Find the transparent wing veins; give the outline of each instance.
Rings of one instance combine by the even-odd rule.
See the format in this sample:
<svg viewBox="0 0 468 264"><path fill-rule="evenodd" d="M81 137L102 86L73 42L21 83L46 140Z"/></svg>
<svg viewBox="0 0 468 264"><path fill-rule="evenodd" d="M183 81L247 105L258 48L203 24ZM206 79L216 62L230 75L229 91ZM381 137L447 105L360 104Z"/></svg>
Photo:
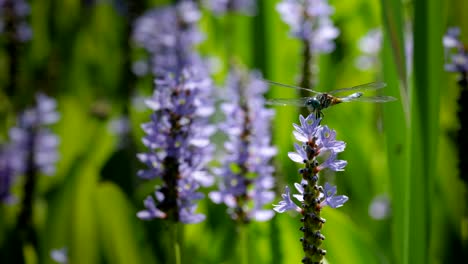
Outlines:
<svg viewBox="0 0 468 264"><path fill-rule="evenodd" d="M368 97L365 96L361 97L356 97L351 98L347 97L343 97L343 101L347 102L351 102L355 101L360 102L374 102L381 103L394 101L398 100L394 97L390 96L370 96Z"/></svg>
<svg viewBox="0 0 468 264"><path fill-rule="evenodd" d="M266 100L265 104L269 105L288 106L297 106L302 107L306 106L306 103L308 99L311 99L308 97L303 97L305 98L289 99L281 99L283 98L270 99Z"/></svg>
<svg viewBox="0 0 468 264"><path fill-rule="evenodd" d="M370 82L372 83L368 83L355 86L347 88L344 88L333 90L329 92L326 93L330 94L335 94L343 92L360 91L368 91L377 90L385 87L387 84L383 82Z"/></svg>
<svg viewBox="0 0 468 264"><path fill-rule="evenodd" d="M263 80L263 81L272 85L284 87L289 88L295 89L308 91L312 93L319 94L320 92L310 89L298 86L290 85L276 82L264 79Z"/></svg>

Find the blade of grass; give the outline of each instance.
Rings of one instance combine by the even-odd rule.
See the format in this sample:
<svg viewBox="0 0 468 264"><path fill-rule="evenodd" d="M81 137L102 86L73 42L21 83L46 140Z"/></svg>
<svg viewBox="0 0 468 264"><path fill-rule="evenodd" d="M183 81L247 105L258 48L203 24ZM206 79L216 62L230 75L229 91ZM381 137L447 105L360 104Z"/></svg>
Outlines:
<svg viewBox="0 0 468 264"><path fill-rule="evenodd" d="M143 263L143 257L146 257L146 263L154 263L154 260L150 261L151 257L150 249L144 238L142 224L139 219L135 217L135 210L127 199L122 191L115 185L111 183L103 183L96 188L95 195L95 213L98 217L98 223L101 246L103 251L104 256L109 263Z"/></svg>
<svg viewBox="0 0 468 264"><path fill-rule="evenodd" d="M405 48L404 31L403 10L401 1L397 0L381 0L382 17L384 26L384 32L389 44L390 44L393 58L396 68L396 72L401 83L400 90L400 97L403 102L405 113L408 113L408 100L407 96L408 84ZM407 123L408 121L408 116L405 116Z"/></svg>
<svg viewBox="0 0 468 264"><path fill-rule="evenodd" d="M414 51L414 89L410 92L411 104L411 121L409 129L411 150L409 159L410 165L409 169L410 181L410 207L408 211L409 228L407 253L404 263L427 263L430 237L429 231L430 227L431 206L430 193L436 178L437 139L439 123L439 97L442 73L443 57L441 41L442 37L441 18L442 7L440 1L415 0L414 5L414 47L418 47Z"/></svg>
<svg viewBox="0 0 468 264"><path fill-rule="evenodd" d="M257 9L258 7L257 15L253 19L252 27L251 36L252 58L253 61L252 66L257 69L259 69L262 73L267 74L269 65L269 57L267 56L269 47L267 40L267 32L266 34L267 26L267 17L270 10L265 9L266 5L264 1L257 1Z"/></svg>
<svg viewBox="0 0 468 264"><path fill-rule="evenodd" d="M402 239L402 234L408 233L408 226L405 221L405 213L409 207L409 177L407 168L408 152L409 147L408 142L407 130L409 119L407 96L406 82L407 78L404 49L402 7L400 1L381 0L382 16L384 22L384 39L382 55L384 80L389 84L385 93L399 98L398 103L387 104L383 106L384 115L383 116L384 127L387 149L387 156L390 173L392 204L393 223L392 228L392 242L394 262L402 262L407 248L407 241Z"/></svg>
<svg viewBox="0 0 468 264"><path fill-rule="evenodd" d="M387 157L390 174L392 205L392 230L393 236L392 243L394 260L401 260L404 249L404 243L401 243L401 235L404 229L404 213L407 206L407 193L402 192L408 184L408 172L406 168L407 152L408 148L406 130L407 125L405 121L404 113L401 99L397 102L383 105L383 123L385 135L387 153ZM400 81L399 82L390 45L387 37L384 42L383 53L383 62L384 79L388 86L385 94L392 95L398 97Z"/></svg>

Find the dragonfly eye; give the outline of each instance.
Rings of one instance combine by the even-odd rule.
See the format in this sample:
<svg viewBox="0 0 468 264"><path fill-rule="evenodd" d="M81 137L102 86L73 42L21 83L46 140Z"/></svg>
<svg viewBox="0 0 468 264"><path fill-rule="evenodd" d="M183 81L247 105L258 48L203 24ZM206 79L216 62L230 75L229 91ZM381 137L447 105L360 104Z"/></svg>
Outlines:
<svg viewBox="0 0 468 264"><path fill-rule="evenodd" d="M308 108L314 109L318 109L320 107L320 103L317 99L313 98L309 98L311 99L307 100L306 104Z"/></svg>

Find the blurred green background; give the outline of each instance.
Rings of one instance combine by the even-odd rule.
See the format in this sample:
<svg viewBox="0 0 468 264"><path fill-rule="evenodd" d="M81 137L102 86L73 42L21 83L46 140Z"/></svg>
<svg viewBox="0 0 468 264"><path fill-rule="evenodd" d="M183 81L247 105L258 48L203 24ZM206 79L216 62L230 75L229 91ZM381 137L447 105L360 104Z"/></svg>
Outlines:
<svg viewBox="0 0 468 264"><path fill-rule="evenodd" d="M448 26L460 26L464 43L468 43L467 1L330 0L335 9L332 19L340 31L335 52L319 57L317 90L326 91L373 81L384 81L388 84L382 94L396 96L398 101L385 104L356 103L339 105L325 111L324 123L337 131L338 139L348 143L341 157L349 162L344 172L323 175L327 180L336 183L339 194L346 194L350 199L341 209L324 209L322 216L328 220L324 227L326 258L329 263L453 263L468 256L467 187L458 172L457 143L454 136L459 126L457 119L457 75L443 71L442 37ZM31 103L35 91L43 91L57 99L61 120L52 128L60 137L60 158L56 175L52 177L41 176L34 205L34 224L38 238L38 251L24 249L28 263L54 263L50 256L51 249L68 247L70 263L168 263L169 237L165 221L142 222L135 215L143 206L143 200L153 189L154 183L137 180L136 170L144 166L135 159L135 153L144 151L140 124L148 120L150 112L143 107L141 101L129 98L130 90L139 96L149 96L153 89L151 77L137 78L130 73L130 64L144 55L129 39L132 19L144 11L171 1L127 1L139 7L129 13L125 12L124 1L97 1L93 6L79 0L32 0L30 21L34 37L20 48L18 86L12 98L0 93L0 140L6 140L8 128L14 125L16 110ZM237 59L251 68L259 68L267 79L294 85L300 76L301 42L289 36L289 29L274 8L279 1L266 0L259 2L257 16L229 15L218 18L205 9L200 26L207 38L198 48L204 56L218 58L221 68L214 78L221 86L227 71L226 47L229 42ZM222 205L216 205L205 199L197 211L206 213L207 219L199 224L185 226L185 243L182 249L182 263L237 263L238 232ZM299 217L282 214L265 223L251 223L248 227L249 263L298 263L303 258ZM292 122L298 123L298 109L279 106L273 124L273 138L279 152L275 159L278 199L285 186L299 181L298 167L286 156L293 149ZM374 28L382 28L385 36L377 65L363 72L354 65L361 52L358 46L360 38ZM14 227L19 209L17 205L0 205L0 246L4 252L9 244L9 233ZM111 122L126 113L130 115L132 130L131 143L121 149L118 136L109 129ZM8 71L9 56L3 41L0 53L0 86L3 90L11 77ZM267 94L269 98L296 97L296 90L273 86ZM408 68L403 47L408 34L414 36L413 63ZM380 219L372 218L368 211L375 202L388 212ZM15 186L15 195L22 197L21 180Z"/></svg>

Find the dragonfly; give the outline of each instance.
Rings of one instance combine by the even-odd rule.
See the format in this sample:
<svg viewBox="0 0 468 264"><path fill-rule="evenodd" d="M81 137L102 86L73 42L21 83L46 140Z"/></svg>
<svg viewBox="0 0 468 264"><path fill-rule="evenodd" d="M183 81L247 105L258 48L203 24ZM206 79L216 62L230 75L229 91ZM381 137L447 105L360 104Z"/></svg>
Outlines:
<svg viewBox="0 0 468 264"><path fill-rule="evenodd" d="M315 95L312 96L294 99L270 99L266 101L266 104L271 105L306 107L310 113L315 113L316 117L317 118L325 116L322 111L327 108L341 103L358 101L361 102L366 102L383 103L398 100L394 97L390 96L364 96L364 92L381 89L387 86L385 82L372 82L346 88L336 89L329 92L320 92L302 87L284 84L267 80L263 80L272 85L308 91ZM347 92L354 92L346 96L339 96L336 94L344 93Z"/></svg>

